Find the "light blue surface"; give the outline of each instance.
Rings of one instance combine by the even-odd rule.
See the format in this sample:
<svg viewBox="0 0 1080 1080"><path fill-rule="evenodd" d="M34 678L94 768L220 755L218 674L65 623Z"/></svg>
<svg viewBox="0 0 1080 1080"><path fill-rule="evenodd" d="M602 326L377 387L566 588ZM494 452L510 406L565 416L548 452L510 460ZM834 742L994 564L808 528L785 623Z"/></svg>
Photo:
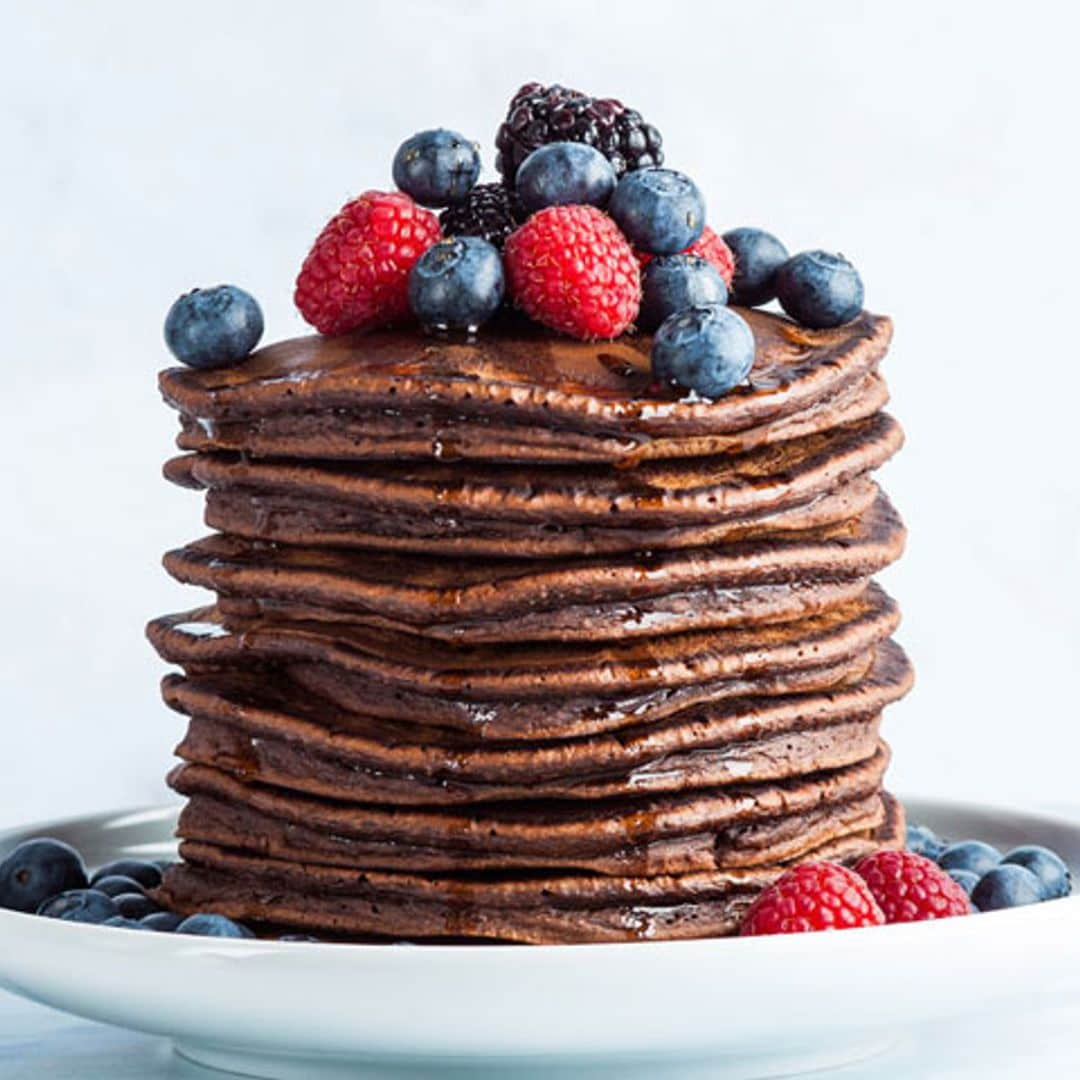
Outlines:
<svg viewBox="0 0 1080 1080"><path fill-rule="evenodd" d="M1064 1077L1080 1075L1080 1003L1062 1006L1051 1003L1022 1014L1011 1013L978 1017L966 1022L937 1025L902 1034L893 1050L878 1059L827 1073L838 1080L907 1080L927 1078L946 1080L1012 1080L1042 1075ZM167 1041L77 1019L0 991L0 1080L191 1080L223 1076L175 1058Z"/></svg>

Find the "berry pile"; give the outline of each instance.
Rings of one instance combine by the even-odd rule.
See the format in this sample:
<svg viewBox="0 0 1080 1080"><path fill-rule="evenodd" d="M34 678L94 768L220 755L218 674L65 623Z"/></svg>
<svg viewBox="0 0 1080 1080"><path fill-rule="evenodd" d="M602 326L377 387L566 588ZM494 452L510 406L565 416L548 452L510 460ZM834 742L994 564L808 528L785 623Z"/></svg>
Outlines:
<svg viewBox="0 0 1080 1080"><path fill-rule="evenodd" d="M154 900L154 891L161 883L166 864L133 859L116 860L89 874L80 853L66 843L46 836L23 841L0 862L0 908L66 921L128 929L227 938L251 938L255 936L249 928L217 913L198 913L185 917L165 910Z"/></svg>
<svg viewBox="0 0 1080 1080"><path fill-rule="evenodd" d="M577 90L529 83L514 96L496 136L498 183L478 184L482 167L479 144L456 131L440 127L418 132L401 143L390 166L396 192L368 191L345 204L320 232L298 275L293 298L303 318L322 334L339 335L418 320L429 331L474 333L507 303L552 331L585 340L603 340L638 331L653 334L652 361L656 382L712 400L745 380L755 359L754 338L745 319L725 305L754 306L776 300L788 315L807 328L826 329L854 320L863 307L863 286L857 271L844 257L817 250L791 255L779 239L760 229L743 227L719 234L708 226L705 195L689 176L664 166L661 134L639 114L612 98L595 98ZM253 300L240 290L223 287L182 297L170 312L165 337L179 361L198 367L225 366L246 357L262 332L262 316Z"/></svg>
<svg viewBox="0 0 1080 1080"><path fill-rule="evenodd" d="M804 863L786 872L754 901L744 916L740 932L745 936L852 928L946 918L1030 904L1068 896L1072 889L1069 867L1056 853L1037 845L1020 846L1003 855L993 846L974 840L949 845L924 826L908 826L906 851L883 850L862 859L851 869L836 863Z"/></svg>

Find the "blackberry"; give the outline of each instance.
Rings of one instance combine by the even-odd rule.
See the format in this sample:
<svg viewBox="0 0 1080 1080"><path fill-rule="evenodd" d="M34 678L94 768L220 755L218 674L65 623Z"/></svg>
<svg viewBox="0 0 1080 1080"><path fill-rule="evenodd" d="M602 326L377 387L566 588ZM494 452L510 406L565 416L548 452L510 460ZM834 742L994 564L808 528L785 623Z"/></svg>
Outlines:
<svg viewBox="0 0 1080 1080"><path fill-rule="evenodd" d="M501 251L507 237L526 216L515 193L498 183L478 185L471 189L464 201L443 211L438 218L445 237L476 236L485 239Z"/></svg>
<svg viewBox="0 0 1080 1080"><path fill-rule="evenodd" d="M628 171L663 164L662 137L655 127L645 122L641 115L614 99L594 99L580 92L557 85L545 87L537 83L529 83L522 87L511 101L506 119L500 127L496 137L497 156L496 165L506 185L513 185L518 168L527 156L541 145L558 141L580 142L595 147L611 162L617 177Z"/></svg>

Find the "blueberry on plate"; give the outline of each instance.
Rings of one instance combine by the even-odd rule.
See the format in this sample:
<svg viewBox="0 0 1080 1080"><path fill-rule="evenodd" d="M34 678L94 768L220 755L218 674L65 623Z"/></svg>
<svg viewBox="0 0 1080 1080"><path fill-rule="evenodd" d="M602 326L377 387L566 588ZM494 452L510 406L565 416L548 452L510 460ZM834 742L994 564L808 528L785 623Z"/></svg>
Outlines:
<svg viewBox="0 0 1080 1080"><path fill-rule="evenodd" d="M925 826L914 824L908 824L906 830L906 847L908 851L921 855L936 861L947 846L945 841L940 838L934 831Z"/></svg>
<svg viewBox="0 0 1080 1080"><path fill-rule="evenodd" d="M665 320L654 336L651 353L652 370L656 379L662 383L675 384L706 398L717 398L745 379L754 362L755 346L753 334L745 320L723 305L710 305L677 312Z"/></svg>
<svg viewBox="0 0 1080 1080"><path fill-rule="evenodd" d="M474 329L488 320L501 305L505 289L505 281L501 257L493 245L479 237L463 236L440 241L424 252L411 269L408 282L408 295L413 312L424 325L432 328L467 330Z"/></svg>
<svg viewBox="0 0 1080 1080"><path fill-rule="evenodd" d="M685 309L713 304L726 304L728 296L726 284L717 269L705 259L695 255L680 254L655 257L647 264L642 275L642 296L637 323L641 330L652 332L669 316Z"/></svg>
<svg viewBox="0 0 1080 1080"><path fill-rule="evenodd" d="M183 920L183 916L167 911L156 911L145 916L139 920L144 927L161 932L174 932Z"/></svg>
<svg viewBox="0 0 1080 1080"><path fill-rule="evenodd" d="M146 931L151 929L138 920L126 917L123 915L118 915L106 920L103 925L111 927L142 931Z"/></svg>
<svg viewBox="0 0 1080 1080"><path fill-rule="evenodd" d="M608 205L608 212L634 247L641 251L657 254L674 254L685 251L701 236L705 225L705 205L703 196L695 183L682 173L662 168L644 168L625 174L617 185Z"/></svg>
<svg viewBox="0 0 1080 1080"><path fill-rule="evenodd" d="M44 901L66 891L85 888L87 884L86 870L78 852L68 844L52 838L34 838L21 843L0 862L0 907L21 912L35 912Z"/></svg>
<svg viewBox="0 0 1080 1080"><path fill-rule="evenodd" d="M112 897L121 915L130 919L139 920L160 910L159 906L152 900L139 891L138 893L125 893Z"/></svg>
<svg viewBox="0 0 1080 1080"><path fill-rule="evenodd" d="M168 311L164 328L166 344L177 360L188 366L201 369L220 368L240 361L254 349L263 332L263 316L259 305L250 294L232 285L220 285L212 288L194 290L179 297Z"/></svg>
<svg viewBox="0 0 1080 1080"><path fill-rule="evenodd" d="M975 887L978 883L980 879L978 875L970 871L961 869L956 869L947 871L948 876L962 887L970 898Z"/></svg>
<svg viewBox="0 0 1080 1080"><path fill-rule="evenodd" d="M122 877L133 880L145 889L153 889L162 883L162 869L154 863L135 859L121 859L109 863L99 868L90 878L90 883L93 887L100 880L109 877Z"/></svg>
<svg viewBox="0 0 1080 1080"><path fill-rule="evenodd" d="M122 894L143 894L143 887L137 880L126 876L111 875L97 878L91 881L90 888L114 898Z"/></svg>
<svg viewBox="0 0 1080 1080"><path fill-rule="evenodd" d="M251 930L223 915L212 913L196 913L182 920L175 929L175 933L199 936L231 938L251 938L255 936Z"/></svg>
<svg viewBox="0 0 1080 1080"><path fill-rule="evenodd" d="M298 933L294 934L286 934L281 936L276 940L284 942L294 942L317 943L321 940L315 936Z"/></svg>
<svg viewBox="0 0 1080 1080"><path fill-rule="evenodd" d="M784 311L792 318L805 327L818 329L835 327L853 320L862 309L864 296L863 284L855 267L843 256L818 250L799 253L778 268L775 277L776 294Z"/></svg>
<svg viewBox="0 0 1080 1080"><path fill-rule="evenodd" d="M981 877L981 876L1001 862L1002 854L991 845L978 841L965 841L948 845L941 853L937 860L939 866L946 871L957 869L967 870Z"/></svg>
<svg viewBox="0 0 1080 1080"><path fill-rule="evenodd" d="M424 207L446 207L462 201L475 184L479 176L481 165L478 145L457 132L439 128L419 132L402 143L394 156L392 168L393 181L398 188Z"/></svg>
<svg viewBox="0 0 1080 1080"><path fill-rule="evenodd" d="M1025 845L1013 849L1006 853L1002 860L1003 864L1022 866L1032 872L1039 880L1042 886L1044 899L1057 899L1070 895L1072 886L1070 869L1062 858L1050 849L1036 845Z"/></svg>
<svg viewBox="0 0 1080 1080"><path fill-rule="evenodd" d="M44 917L58 919L64 921L99 924L120 914L115 902L112 898L101 892L90 889L77 889L68 891L45 901L38 909L37 914Z"/></svg>
<svg viewBox="0 0 1080 1080"><path fill-rule="evenodd" d="M616 185L616 175L610 162L600 151L586 144L574 142L554 142L535 149L522 163L516 176L516 190L526 211L533 213L548 206L563 205L591 205L602 208L607 205Z"/></svg>
<svg viewBox="0 0 1080 1080"><path fill-rule="evenodd" d="M775 280L776 272L789 258L788 250L773 234L761 229L750 227L739 227L724 233L722 238L733 254L735 267L731 288L731 304L743 306L756 306L767 303L776 296Z"/></svg>
<svg viewBox="0 0 1080 1080"><path fill-rule="evenodd" d="M980 878L971 895L972 902L978 910L984 912L1038 903L1044 899L1042 883L1030 870L1015 864L1001 864L990 869Z"/></svg>

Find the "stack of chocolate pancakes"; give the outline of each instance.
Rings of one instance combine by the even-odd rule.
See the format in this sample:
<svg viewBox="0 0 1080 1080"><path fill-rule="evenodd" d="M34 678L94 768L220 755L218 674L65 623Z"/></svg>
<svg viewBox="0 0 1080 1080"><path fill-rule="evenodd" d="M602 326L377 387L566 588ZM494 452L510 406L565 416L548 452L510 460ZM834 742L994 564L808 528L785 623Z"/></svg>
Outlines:
<svg viewBox="0 0 1080 1080"><path fill-rule="evenodd" d="M889 752L878 734L882 709L909 690L912 671L892 636L899 612L871 576L900 556L905 531L872 475L902 444L878 369L891 337L890 321L867 313L841 329L809 332L768 313L745 311L758 345L749 382L713 402L650 385L648 337L592 344L550 337L508 318L474 340L445 340L404 329L333 339L311 337L269 346L231 370L166 370L161 389L181 416L180 455L165 467L170 480L207 491L207 523L219 532L166 555L171 575L215 592L215 605L153 621L149 634L160 654L183 670L164 679L165 701L191 718L170 783L188 799L179 826L183 861L167 873L161 897L178 911L213 910L249 921L346 938L498 940L537 943L729 935L758 890L791 863L810 858L850 859L902 841L902 810L881 786Z"/></svg>

